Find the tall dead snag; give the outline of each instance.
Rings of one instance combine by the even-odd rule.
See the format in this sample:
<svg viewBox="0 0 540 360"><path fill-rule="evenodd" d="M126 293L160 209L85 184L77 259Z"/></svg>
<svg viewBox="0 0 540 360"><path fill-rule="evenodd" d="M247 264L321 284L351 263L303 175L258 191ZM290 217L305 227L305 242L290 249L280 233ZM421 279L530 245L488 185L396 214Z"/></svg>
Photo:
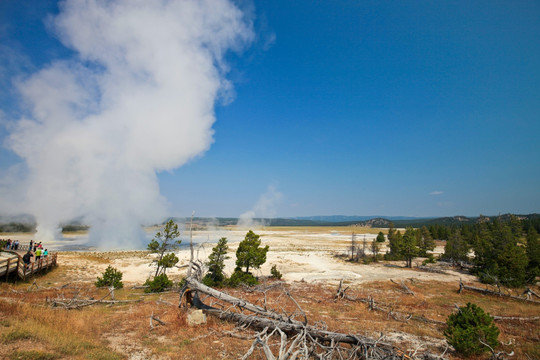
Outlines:
<svg viewBox="0 0 540 360"><path fill-rule="evenodd" d="M305 313L294 299L293 300L305 321L298 321L292 316L288 316L253 304L247 301L206 286L192 276L187 279L181 294L181 300L188 291L193 295L191 305L201 309L206 313L223 320L234 322L241 326L261 330L244 358L248 358L257 346L261 347L267 359L299 359L318 358L322 359L333 358L364 359L400 359L405 358L403 353L391 345L361 335L332 332L309 324ZM280 335L279 352L277 356L273 354L269 345L270 338L274 335ZM207 305L200 300L199 294L208 295L221 305L221 308ZM291 293L286 294L292 298Z"/></svg>

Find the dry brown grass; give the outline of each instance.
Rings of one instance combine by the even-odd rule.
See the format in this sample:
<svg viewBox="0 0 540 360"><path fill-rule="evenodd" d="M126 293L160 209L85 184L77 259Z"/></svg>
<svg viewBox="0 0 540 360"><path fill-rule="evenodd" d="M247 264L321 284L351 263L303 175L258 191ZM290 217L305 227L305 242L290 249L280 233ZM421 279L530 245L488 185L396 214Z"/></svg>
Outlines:
<svg viewBox="0 0 540 360"><path fill-rule="evenodd" d="M186 326L186 311L159 301L159 299L177 305L178 293L143 295L141 290L122 289L116 291L116 299L144 298L142 302L110 306L98 305L75 310L48 307L46 298L64 297L99 298L106 294L106 289L96 289L91 283L74 283L72 287L58 290L53 288L68 282L65 278L60 280L56 270L36 279L41 288L28 291L30 283L2 284L0 290L0 358L10 359L19 356L41 356L45 359L65 358L74 359L122 359L136 355L143 359L233 359L242 357L252 342L231 337L226 333L234 330L234 325L211 318L206 324L194 327ZM391 342L406 352L417 348L419 344L424 344L424 349L436 354L443 353L445 346L442 326L412 321L398 321L384 312L370 311L365 303L347 300L333 301L337 285L331 286L295 282L290 284L283 283L307 314L310 324L316 323L333 331L366 335L378 338L381 332L386 335L386 341ZM407 280L406 284L416 295L406 295L400 286L387 281L372 282L354 286L347 291L348 296L363 297L372 296L378 304L405 314L422 315L430 319L442 321L454 310L454 304L462 305L473 301L491 314L507 316L537 316L540 312L540 306L465 291L462 295L457 293L457 287L443 282ZM532 358L540 358L540 322L496 322L501 332L500 341L508 345L500 348L517 353L515 359L526 358L526 354ZM301 320L296 305L277 287L267 292L267 307L295 316ZM228 293L262 305L263 297L260 292L241 289L225 289ZM150 329L149 318L152 313L168 324L164 326L155 324L154 330ZM238 331L246 337L253 333L247 331ZM34 352L39 355L25 354L21 351ZM450 358L459 358L453 353Z"/></svg>

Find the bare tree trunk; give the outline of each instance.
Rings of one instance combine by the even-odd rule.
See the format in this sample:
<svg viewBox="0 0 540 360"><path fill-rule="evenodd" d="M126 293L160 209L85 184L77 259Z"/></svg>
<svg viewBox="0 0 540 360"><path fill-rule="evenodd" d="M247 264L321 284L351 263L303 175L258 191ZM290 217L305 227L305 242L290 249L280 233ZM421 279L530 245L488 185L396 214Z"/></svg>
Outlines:
<svg viewBox="0 0 540 360"><path fill-rule="evenodd" d="M192 264L193 264L194 257L194 253L192 237L192 233L193 219L195 211L192 211L191 219L190 224L190 264L188 268L187 276L188 278L191 277Z"/></svg>

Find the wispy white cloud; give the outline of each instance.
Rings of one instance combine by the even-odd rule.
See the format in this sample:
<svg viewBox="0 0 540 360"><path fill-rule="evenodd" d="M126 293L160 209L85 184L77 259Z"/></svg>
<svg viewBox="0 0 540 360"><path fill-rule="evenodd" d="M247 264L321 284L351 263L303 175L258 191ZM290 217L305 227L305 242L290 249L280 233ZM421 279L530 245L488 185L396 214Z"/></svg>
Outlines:
<svg viewBox="0 0 540 360"><path fill-rule="evenodd" d="M434 196L438 195L441 195L445 192L441 191L433 191L428 194L430 195L436 195Z"/></svg>

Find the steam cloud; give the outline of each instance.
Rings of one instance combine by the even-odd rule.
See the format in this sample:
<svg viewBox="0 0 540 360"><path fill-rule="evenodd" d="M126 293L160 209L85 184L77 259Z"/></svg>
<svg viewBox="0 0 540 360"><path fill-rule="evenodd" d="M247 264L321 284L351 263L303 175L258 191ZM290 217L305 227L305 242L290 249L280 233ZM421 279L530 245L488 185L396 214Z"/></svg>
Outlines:
<svg viewBox="0 0 540 360"><path fill-rule="evenodd" d="M228 50L239 50L253 39L251 23L233 3L227 0L161 0L157 1L137 0L68 0L60 4L60 13L49 21L50 28L65 46L75 51L72 59L55 61L16 84L27 109L25 117L16 121L7 140L7 146L26 161L24 171L17 169L18 194L27 211L35 216L38 224L36 237L41 240L57 237L60 223L79 217L91 225L90 240L104 247L128 247L143 239L140 224L161 220L167 211L167 202L160 194L156 173L178 167L207 150L213 142L214 104L217 99L230 96L231 86L224 76L228 69L223 59Z"/></svg>
<svg viewBox="0 0 540 360"><path fill-rule="evenodd" d="M275 186L270 185L267 189L266 192L261 195L252 209L240 215L238 221L237 226L244 228L248 228L265 225L263 220L258 221L254 219L255 217L264 218L273 218L276 214L276 207L279 201L283 198L283 194L277 190Z"/></svg>

